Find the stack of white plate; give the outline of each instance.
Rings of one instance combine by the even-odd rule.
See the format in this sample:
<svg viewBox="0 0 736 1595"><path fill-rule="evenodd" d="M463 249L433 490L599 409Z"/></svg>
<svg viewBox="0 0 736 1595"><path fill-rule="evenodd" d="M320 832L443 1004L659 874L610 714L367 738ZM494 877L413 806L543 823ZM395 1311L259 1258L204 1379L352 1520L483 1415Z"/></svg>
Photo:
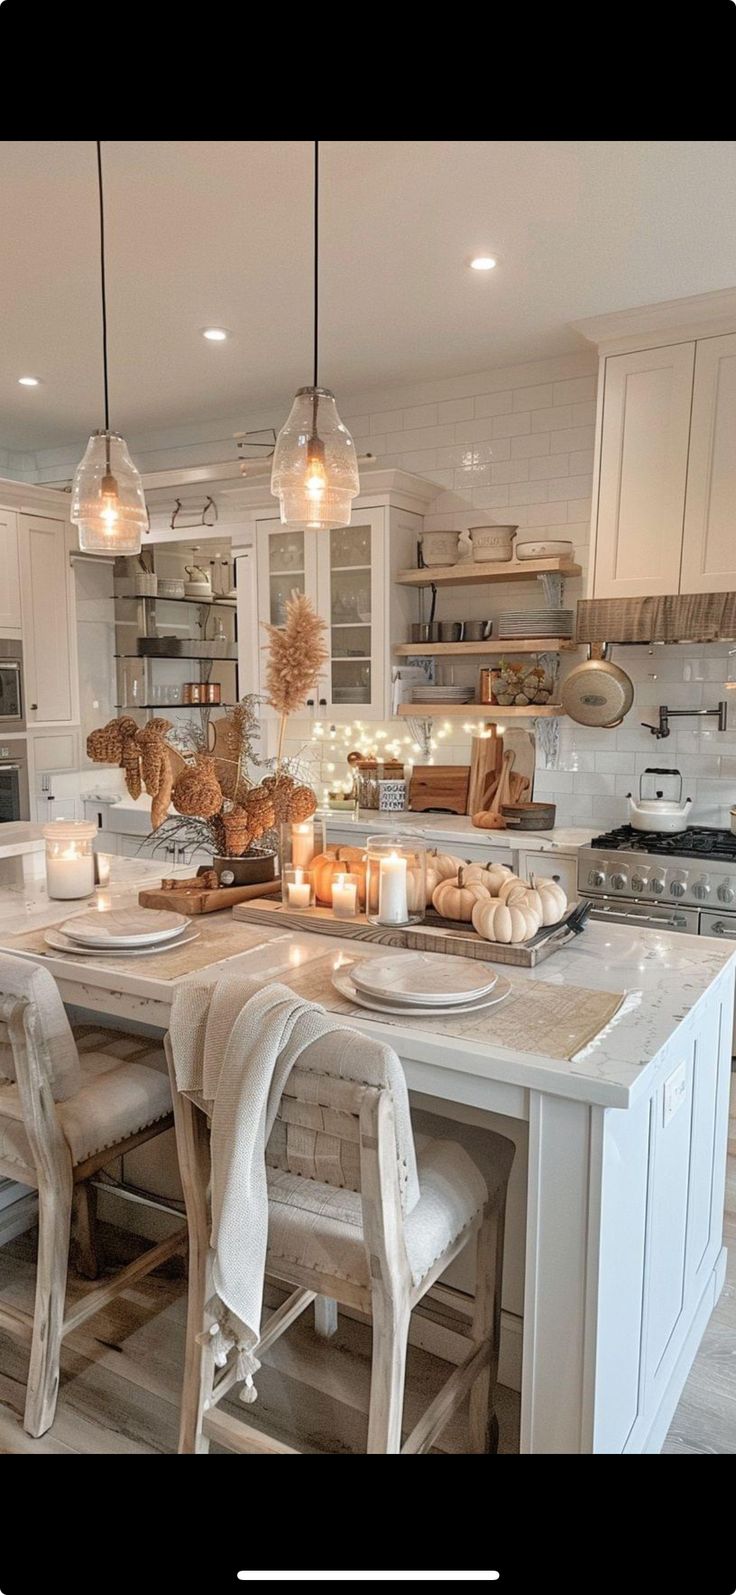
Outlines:
<svg viewBox="0 0 736 1595"><path fill-rule="evenodd" d="M473 960L430 953L394 952L387 956L367 957L333 970L333 983L337 990L356 1004L376 1011L407 1016L437 1013L471 1013L497 1003L509 994L512 986L507 978L489 967Z"/></svg>
<svg viewBox="0 0 736 1595"><path fill-rule="evenodd" d="M85 956L115 955L145 955L177 947L197 937L200 933L191 927L190 918L172 911L140 908L108 910L88 910L72 917L58 927L46 930L44 940L53 949Z"/></svg>
<svg viewBox="0 0 736 1595"><path fill-rule="evenodd" d="M466 703L472 701L474 697L473 687L453 686L432 686L423 684L412 688L412 701L419 703Z"/></svg>
<svg viewBox="0 0 736 1595"><path fill-rule="evenodd" d="M556 611L534 611L507 612L498 618L497 634L500 639L527 638L567 637L572 635L574 623L574 612L562 610Z"/></svg>

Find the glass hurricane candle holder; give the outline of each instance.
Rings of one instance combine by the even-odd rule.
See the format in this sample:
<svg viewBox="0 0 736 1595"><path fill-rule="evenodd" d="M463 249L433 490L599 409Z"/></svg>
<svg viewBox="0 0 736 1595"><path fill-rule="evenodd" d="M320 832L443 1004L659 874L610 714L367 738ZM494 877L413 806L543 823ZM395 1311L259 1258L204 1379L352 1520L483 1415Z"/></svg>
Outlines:
<svg viewBox="0 0 736 1595"><path fill-rule="evenodd" d="M280 853L282 878L286 869L291 867L309 870L315 857L325 851L326 845L325 819L321 813L317 812L307 820L299 822L283 822L280 828Z"/></svg>
<svg viewBox="0 0 736 1595"><path fill-rule="evenodd" d="M332 910L335 918L350 919L358 918L360 912L359 903L359 895L360 881L357 874L334 874L332 881Z"/></svg>
<svg viewBox="0 0 736 1595"><path fill-rule="evenodd" d="M405 925L422 922L425 915L426 893L426 848L411 836L398 834L384 835L367 838L367 854L366 911L369 922L380 925Z"/></svg>
<svg viewBox="0 0 736 1595"><path fill-rule="evenodd" d="M289 865L282 869L282 902L287 908L298 909L307 909L314 906L314 891L311 871L299 866Z"/></svg>
<svg viewBox="0 0 736 1595"><path fill-rule="evenodd" d="M60 819L42 827L46 853L46 872L48 896L53 899L76 899L91 896L95 886L95 864L93 841L97 833L97 825L93 822L74 822Z"/></svg>

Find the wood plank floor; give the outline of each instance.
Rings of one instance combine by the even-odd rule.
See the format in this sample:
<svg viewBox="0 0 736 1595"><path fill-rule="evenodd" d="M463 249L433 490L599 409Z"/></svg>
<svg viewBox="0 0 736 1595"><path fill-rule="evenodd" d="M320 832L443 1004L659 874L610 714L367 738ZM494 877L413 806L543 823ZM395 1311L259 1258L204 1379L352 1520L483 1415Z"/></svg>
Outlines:
<svg viewBox="0 0 736 1595"><path fill-rule="evenodd" d="M29 1439L22 1427L28 1352L6 1335L0 1335L0 1454L167 1454L176 1452L180 1377L184 1341L185 1283L182 1277L157 1275L145 1278L71 1337L63 1351L61 1388L55 1424L41 1440ZM337 1337L326 1343L315 1336L309 1311L270 1352L258 1379L259 1400L247 1411L247 1419L306 1452L354 1453L365 1449L370 1365L369 1327L341 1314ZM663 1449L666 1454L732 1454L736 1446L736 1116L732 1118L724 1235L730 1250L727 1281L692 1370ZM33 1305L34 1238L26 1235L0 1249L0 1294L11 1303L29 1308ZM405 1417L409 1429L447 1376L447 1364L425 1351L410 1347ZM518 1451L519 1399L517 1393L500 1388L498 1406L502 1454ZM441 1438L441 1451L462 1454L466 1445L465 1412L459 1412ZM236 1401L222 1406L240 1416L244 1408ZM85 1290L82 1282L73 1282L72 1293Z"/></svg>

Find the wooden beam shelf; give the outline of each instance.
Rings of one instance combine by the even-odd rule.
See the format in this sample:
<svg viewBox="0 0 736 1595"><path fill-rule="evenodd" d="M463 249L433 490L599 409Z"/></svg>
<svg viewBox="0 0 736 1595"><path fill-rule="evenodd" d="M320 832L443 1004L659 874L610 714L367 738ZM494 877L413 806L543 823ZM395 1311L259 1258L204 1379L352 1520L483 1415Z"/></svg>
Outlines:
<svg viewBox="0 0 736 1595"><path fill-rule="evenodd" d="M500 640L491 640L454 643L400 644L394 645L394 651L402 657L499 655L510 654L571 651L581 646L570 638L551 637L546 639Z"/></svg>
<svg viewBox="0 0 736 1595"><path fill-rule="evenodd" d="M506 720L510 718L564 717L564 712L560 705L545 704L524 706L469 703L464 704L435 702L431 704L413 703L402 703L397 706L399 716L421 719L450 717L465 718L481 715L486 720Z"/></svg>
<svg viewBox="0 0 736 1595"><path fill-rule="evenodd" d="M483 583L527 580L547 574L558 574L563 577L572 578L581 576L581 565L562 559L533 560L512 560L504 562L476 563L471 562L450 566L430 567L400 571L396 578L398 583L418 587L434 585L441 586L473 585Z"/></svg>

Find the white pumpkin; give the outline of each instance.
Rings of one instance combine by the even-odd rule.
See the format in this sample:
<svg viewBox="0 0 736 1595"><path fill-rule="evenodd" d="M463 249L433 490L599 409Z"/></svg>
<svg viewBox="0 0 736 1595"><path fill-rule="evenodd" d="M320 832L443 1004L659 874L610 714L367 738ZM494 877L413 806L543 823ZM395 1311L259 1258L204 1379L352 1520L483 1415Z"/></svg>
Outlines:
<svg viewBox="0 0 736 1595"><path fill-rule="evenodd" d="M472 864L466 867L465 874L466 881L474 880L485 886L492 896L500 895L500 890L505 881L517 879L509 867L501 864L490 863L486 865Z"/></svg>
<svg viewBox="0 0 736 1595"><path fill-rule="evenodd" d="M506 902L508 906L525 906L530 908L538 915L541 925L543 918L543 904L539 892L519 879L513 879L504 883L498 894L502 901Z"/></svg>
<svg viewBox="0 0 736 1595"><path fill-rule="evenodd" d="M437 876L437 884L443 880L457 875L459 868L467 869L466 863L462 858L452 855L439 853L438 851L431 851L427 856L427 872L432 871Z"/></svg>
<svg viewBox="0 0 736 1595"><path fill-rule="evenodd" d="M448 919L466 922L470 922L475 904L480 900L489 900L489 895L485 887L474 880L466 884L462 865L454 879L449 878L440 882L433 892L433 905L439 914Z"/></svg>
<svg viewBox="0 0 736 1595"><path fill-rule="evenodd" d="M540 927L540 920L534 912L524 907L511 906L497 898L490 898L476 902L472 914L472 922L475 929L480 936L489 941L494 941L504 944L524 942L537 933Z"/></svg>
<svg viewBox="0 0 736 1595"><path fill-rule="evenodd" d="M567 908L567 896L561 886L556 882L550 879L534 877L533 882L535 891L541 900L542 906L542 922L545 926L557 923L563 916Z"/></svg>

